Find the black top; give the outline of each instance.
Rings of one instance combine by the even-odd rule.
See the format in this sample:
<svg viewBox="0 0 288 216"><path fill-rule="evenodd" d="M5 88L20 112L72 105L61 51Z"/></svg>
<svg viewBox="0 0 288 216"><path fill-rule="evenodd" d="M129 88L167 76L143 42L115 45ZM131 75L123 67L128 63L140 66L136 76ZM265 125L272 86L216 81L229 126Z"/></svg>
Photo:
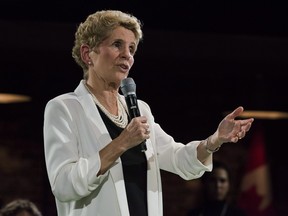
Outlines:
<svg viewBox="0 0 288 216"><path fill-rule="evenodd" d="M128 201L130 216L148 216L147 207L147 162L146 158L145 153L141 151L141 147L142 146L138 145L130 149L122 154L121 158L125 183L127 197ZM101 109L97 106L103 120L110 135L112 139L114 139L119 136L119 135L124 129L119 127L105 115Z"/></svg>

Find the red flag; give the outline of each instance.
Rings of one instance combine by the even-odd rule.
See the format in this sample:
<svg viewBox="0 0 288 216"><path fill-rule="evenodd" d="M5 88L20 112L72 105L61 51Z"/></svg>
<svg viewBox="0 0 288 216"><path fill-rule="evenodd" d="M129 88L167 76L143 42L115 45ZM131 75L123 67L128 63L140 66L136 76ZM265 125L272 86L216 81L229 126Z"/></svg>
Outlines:
<svg viewBox="0 0 288 216"><path fill-rule="evenodd" d="M248 216L275 216L276 214L273 208L272 202L272 198L271 185L270 178L269 165L267 161L265 147L264 134L262 128L258 127L252 137L248 152L248 156L247 161L245 172L242 180L241 187L241 195L239 200L239 204L246 212Z"/></svg>

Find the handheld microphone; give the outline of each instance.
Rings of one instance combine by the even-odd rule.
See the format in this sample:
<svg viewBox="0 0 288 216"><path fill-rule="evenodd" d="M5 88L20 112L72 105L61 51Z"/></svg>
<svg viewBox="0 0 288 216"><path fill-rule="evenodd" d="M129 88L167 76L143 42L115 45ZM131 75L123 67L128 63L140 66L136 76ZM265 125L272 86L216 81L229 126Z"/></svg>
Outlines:
<svg viewBox="0 0 288 216"><path fill-rule="evenodd" d="M121 85L120 87L122 92L125 97L125 99L127 106L130 118L139 117L140 115L140 111L138 107L138 105L136 93L136 85L134 81L131 77L127 77L121 81ZM140 145L141 145L141 151L143 152L147 150L146 143L144 140Z"/></svg>

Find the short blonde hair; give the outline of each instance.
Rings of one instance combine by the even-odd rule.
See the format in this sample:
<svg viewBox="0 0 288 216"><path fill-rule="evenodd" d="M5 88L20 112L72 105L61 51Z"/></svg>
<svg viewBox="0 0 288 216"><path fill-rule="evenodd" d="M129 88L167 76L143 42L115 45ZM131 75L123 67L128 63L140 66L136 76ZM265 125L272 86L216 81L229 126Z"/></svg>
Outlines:
<svg viewBox="0 0 288 216"><path fill-rule="evenodd" d="M84 61L82 60L80 51L81 45L85 44L92 48L92 47L96 47L108 37L115 28L121 26L132 31L134 34L137 41L137 46L140 40L141 41L143 37L142 29L142 23L133 15L116 10L101 10L103 11L98 11L88 16L86 20L79 25L75 35L74 45L72 51L72 56L78 65L83 68L84 75L84 79L87 79L87 73L88 67Z"/></svg>

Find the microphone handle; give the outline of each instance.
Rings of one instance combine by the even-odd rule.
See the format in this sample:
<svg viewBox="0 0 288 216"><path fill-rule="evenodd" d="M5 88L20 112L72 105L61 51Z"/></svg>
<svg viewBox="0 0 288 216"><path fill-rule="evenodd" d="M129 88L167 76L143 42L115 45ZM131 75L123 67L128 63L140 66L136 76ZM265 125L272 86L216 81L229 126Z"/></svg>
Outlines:
<svg viewBox="0 0 288 216"><path fill-rule="evenodd" d="M126 102L129 114L131 119L135 117L139 117L140 115L140 111L138 107L137 98L135 94L130 94L125 97ZM147 150L146 143L146 141L144 141L140 144L141 146L141 152L143 152Z"/></svg>

